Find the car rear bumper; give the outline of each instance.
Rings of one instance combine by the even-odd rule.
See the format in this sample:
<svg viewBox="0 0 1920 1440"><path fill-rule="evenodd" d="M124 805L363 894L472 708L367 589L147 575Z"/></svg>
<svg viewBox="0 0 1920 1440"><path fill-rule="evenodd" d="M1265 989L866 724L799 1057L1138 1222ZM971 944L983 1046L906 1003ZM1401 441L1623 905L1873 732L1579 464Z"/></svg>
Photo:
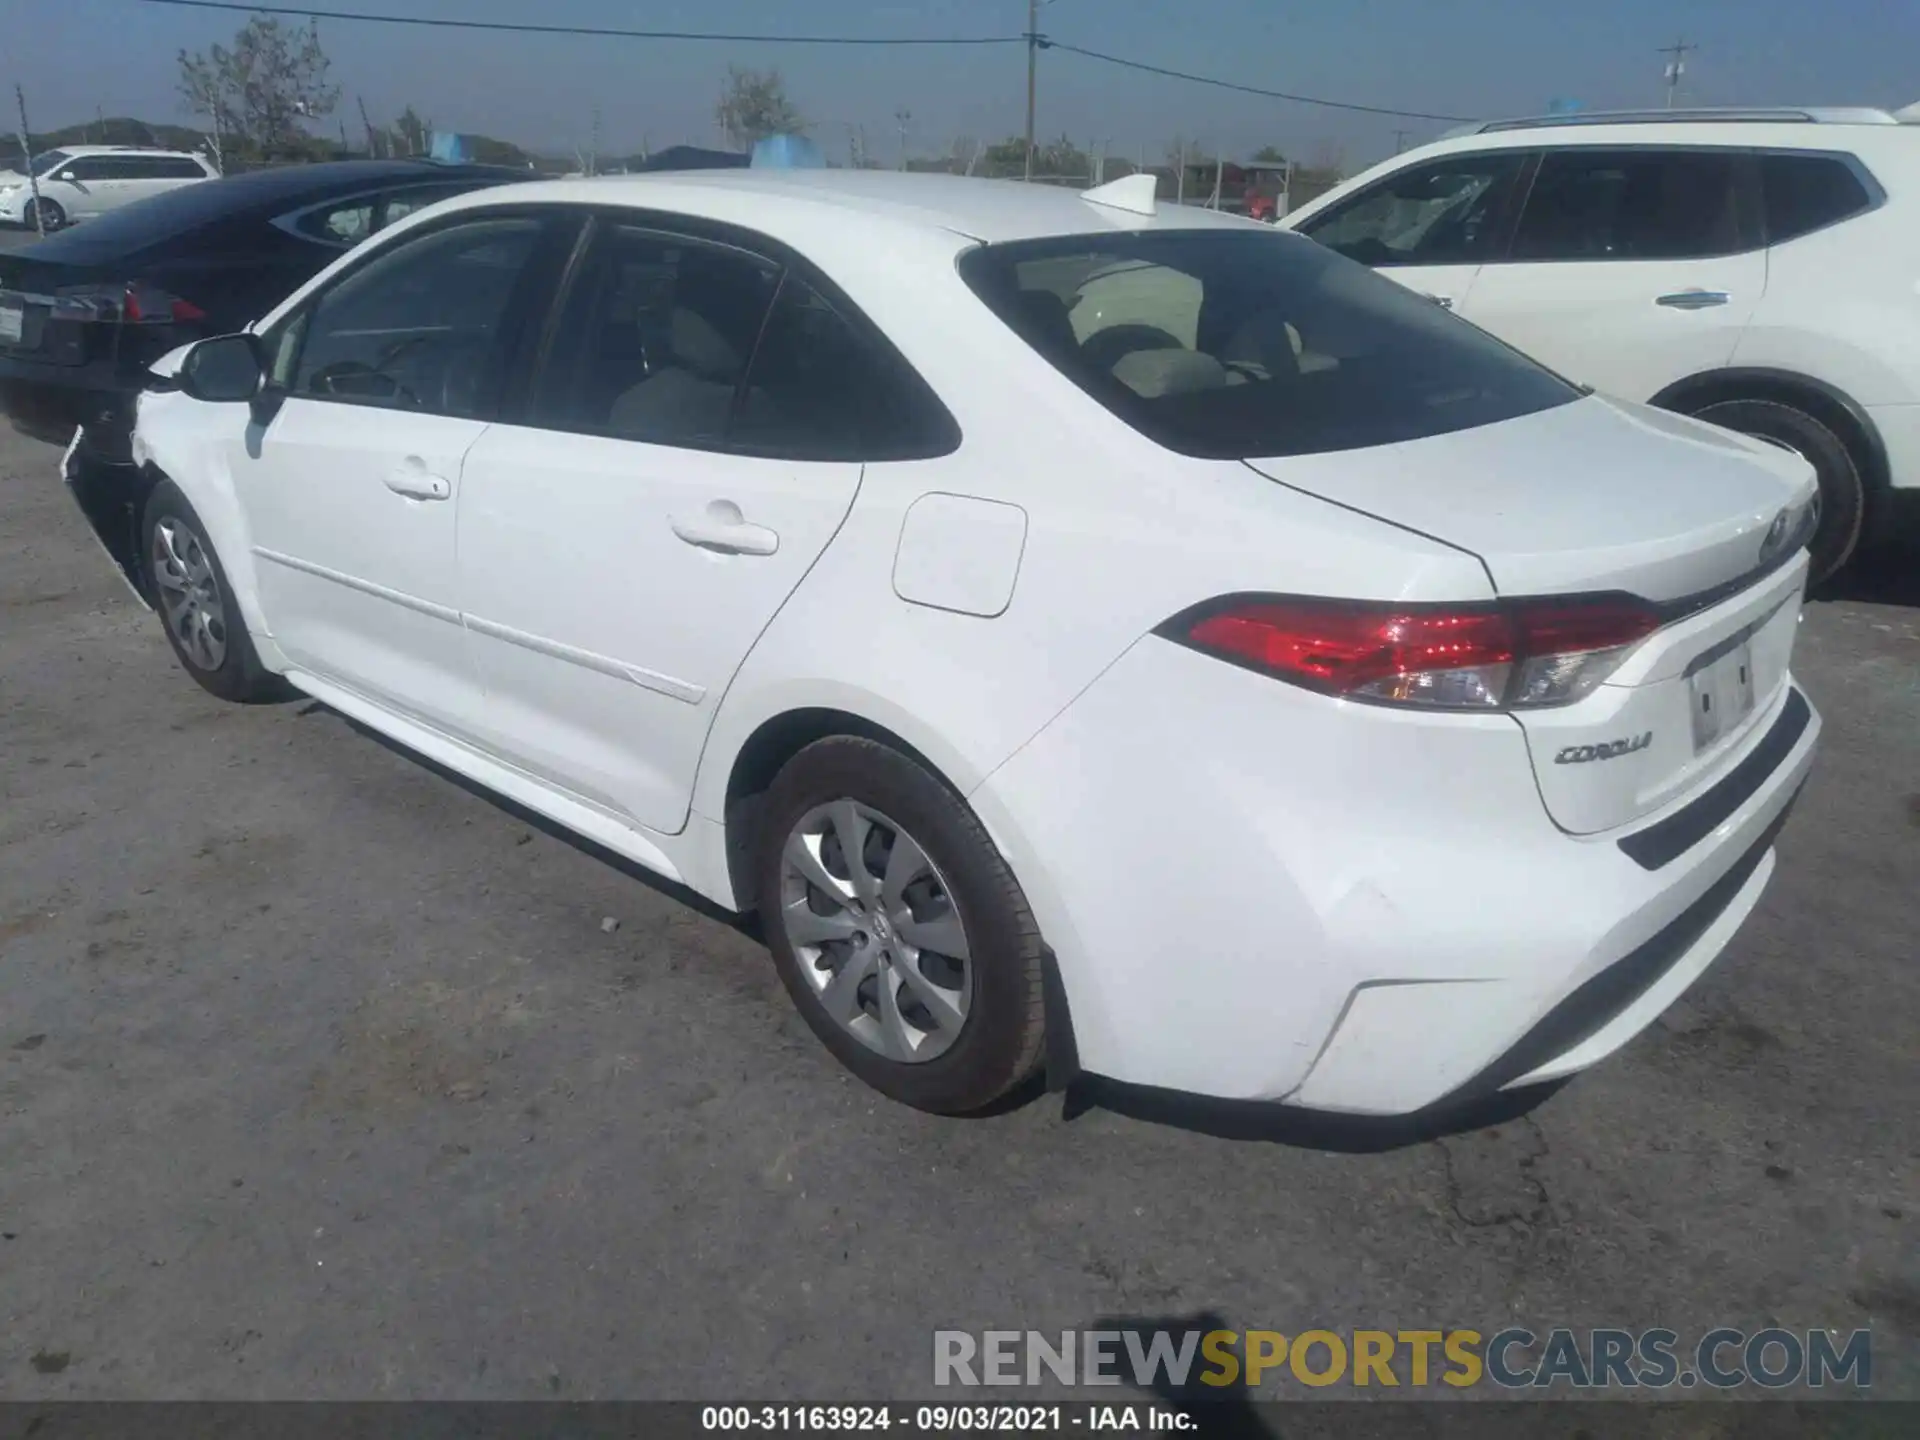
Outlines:
<svg viewBox="0 0 1920 1440"><path fill-rule="evenodd" d="M140 374L130 374L111 361L63 367L0 356L0 408L21 432L50 443L66 444L77 427L86 429L89 448L100 458L113 463L126 463L130 458L129 444L134 416L134 403L143 382Z"/></svg>
<svg viewBox="0 0 1920 1440"><path fill-rule="evenodd" d="M1507 716L1434 716L1330 701L1157 640L1142 641L971 797L1009 856L1059 963L1082 1068L1131 1085L1361 1114L1396 1115L1573 1073L1625 1045L1713 961L1754 906L1772 870L1771 839L1810 768L1820 722L1789 683L1745 745L1758 751L1791 707L1807 709L1791 745L1707 830L1651 869L1620 843L1715 800L1715 787L1685 797L1627 833L1572 837L1545 814L1519 727Z"/></svg>

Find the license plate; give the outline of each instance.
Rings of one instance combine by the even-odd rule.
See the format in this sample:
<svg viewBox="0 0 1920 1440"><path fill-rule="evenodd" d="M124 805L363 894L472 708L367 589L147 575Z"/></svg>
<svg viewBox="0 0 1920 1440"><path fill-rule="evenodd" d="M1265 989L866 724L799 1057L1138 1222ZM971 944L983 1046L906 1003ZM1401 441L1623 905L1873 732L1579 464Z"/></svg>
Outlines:
<svg viewBox="0 0 1920 1440"><path fill-rule="evenodd" d="M1750 643L1742 643L1691 675L1689 680L1694 748L1696 753L1706 750L1741 724L1754 711L1755 693Z"/></svg>
<svg viewBox="0 0 1920 1440"><path fill-rule="evenodd" d="M23 311L17 308L0 307L0 342L17 344L21 341L23 334Z"/></svg>

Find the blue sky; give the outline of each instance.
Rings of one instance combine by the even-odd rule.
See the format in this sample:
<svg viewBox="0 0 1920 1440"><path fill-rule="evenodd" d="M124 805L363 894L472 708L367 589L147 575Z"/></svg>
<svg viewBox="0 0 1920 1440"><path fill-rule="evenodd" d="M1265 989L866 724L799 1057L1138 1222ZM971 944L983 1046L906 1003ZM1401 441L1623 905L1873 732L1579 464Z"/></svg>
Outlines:
<svg viewBox="0 0 1920 1440"><path fill-rule="evenodd" d="M1591 107L1658 104L1663 96L1661 47L1681 36L1697 44L1682 99L1704 104L1816 103L1901 105L1920 100L1920 4L1912 0L1587 0L1053 0L1042 9L1042 31L1098 50L1253 85L1419 110L1472 116L1537 112L1561 96ZM682 141L714 142L713 104L729 63L782 69L792 96L829 152L843 157L850 127L864 127L869 152L891 161L901 147L896 111L908 110L907 145L913 153L944 153L957 135L994 140L1024 127L1025 57L1021 46L912 50L686 44L420 30L322 21L350 132L357 128L356 95L381 119L410 103L443 128L485 132L558 153L587 142L596 104L607 152ZM1392 151L1396 126L1418 141L1446 127L1430 122L1354 115L1207 89L1054 52L1041 55L1040 130L1158 159L1176 133L1240 155L1269 142L1305 160L1340 158L1352 166ZM24 83L37 129L113 113L186 121L174 90L176 52L229 38L245 17L111 0L11 0L0 24L0 81ZM561 23L782 33L1017 34L1025 29L1026 0L460 0L327 0L327 8Z"/></svg>

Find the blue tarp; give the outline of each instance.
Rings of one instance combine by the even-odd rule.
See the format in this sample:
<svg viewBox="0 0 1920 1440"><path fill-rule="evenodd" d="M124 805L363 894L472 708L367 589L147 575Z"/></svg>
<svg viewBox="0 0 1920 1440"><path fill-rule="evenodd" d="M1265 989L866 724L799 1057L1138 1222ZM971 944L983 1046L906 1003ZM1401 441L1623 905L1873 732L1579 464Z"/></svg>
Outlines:
<svg viewBox="0 0 1920 1440"><path fill-rule="evenodd" d="M775 135L759 141L753 151L751 165L755 168L826 168L825 159L816 145L805 137L794 135Z"/></svg>
<svg viewBox="0 0 1920 1440"><path fill-rule="evenodd" d="M430 138L430 155L433 160L450 163L469 163L471 159L471 149L464 135L434 131Z"/></svg>

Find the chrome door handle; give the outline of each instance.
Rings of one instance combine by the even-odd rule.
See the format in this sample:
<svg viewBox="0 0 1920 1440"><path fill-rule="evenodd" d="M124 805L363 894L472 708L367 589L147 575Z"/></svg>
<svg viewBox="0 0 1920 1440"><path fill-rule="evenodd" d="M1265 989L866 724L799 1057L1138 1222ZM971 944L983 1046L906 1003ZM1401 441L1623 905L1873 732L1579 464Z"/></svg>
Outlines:
<svg viewBox="0 0 1920 1440"><path fill-rule="evenodd" d="M745 521L738 506L731 501L719 500L710 503L698 518L691 520L673 519L670 526L677 538L693 546L723 554L770 556L777 552L779 541L777 533L768 528Z"/></svg>
<svg viewBox="0 0 1920 1440"><path fill-rule="evenodd" d="M1450 296L1427 293L1423 293L1423 297L1441 308L1451 310L1454 302Z"/></svg>
<svg viewBox="0 0 1920 1440"><path fill-rule="evenodd" d="M451 483L442 477L434 475L414 466L403 466L388 473L383 482L390 491L411 499L427 501L437 501L449 499L453 493Z"/></svg>
<svg viewBox="0 0 1920 1440"><path fill-rule="evenodd" d="M1726 305L1730 299L1728 292L1699 289L1690 289L1658 296L1655 301L1658 306L1687 310L1696 310Z"/></svg>

